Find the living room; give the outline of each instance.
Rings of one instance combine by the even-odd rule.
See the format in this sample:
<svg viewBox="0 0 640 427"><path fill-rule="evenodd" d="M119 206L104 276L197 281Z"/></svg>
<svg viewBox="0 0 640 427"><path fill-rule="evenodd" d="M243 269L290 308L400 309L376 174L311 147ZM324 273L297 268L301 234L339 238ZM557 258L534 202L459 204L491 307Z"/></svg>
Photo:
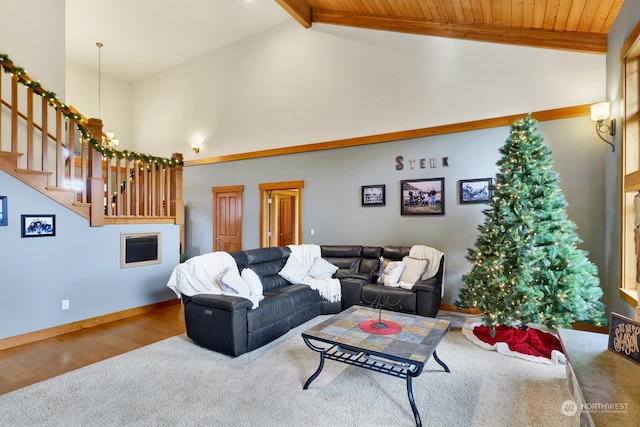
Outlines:
<svg viewBox="0 0 640 427"><path fill-rule="evenodd" d="M611 100L613 117L620 119L622 94L620 50L640 18L640 5L626 1L608 35L608 53L604 55L383 32L318 24L306 30L290 18L263 32L149 76L132 81L108 75L102 75L102 112L98 111L97 71L65 60L65 9L61 3L38 5L38 14L50 18L34 24L33 12L25 12L18 2L1 0L0 7L7 18L0 30L2 48L15 62L90 118L102 116L106 129L117 131L124 148L165 156L178 151L185 155L184 181L186 256L191 257L212 251L212 186L244 185L243 249L260 246L260 184L304 180L302 242L321 244L428 244L448 254L443 303L451 308L470 265L465 256L475 239L485 205L458 203L458 181L495 176L499 148L508 136L508 125L324 150L321 143L499 118L543 111L553 119L540 121L540 131L554 152L554 166L569 204L568 215L576 224L590 258L598 267L607 313L616 312L633 318L634 307L620 297L620 131L613 138L615 151L598 139L587 113L573 117L562 116L563 109ZM163 225L109 226L95 229L51 201L0 171L0 194L8 198L9 226L0 228L4 296L0 304L0 340L174 299L165 282L180 258L178 227ZM442 216L402 216L400 210L400 180L444 177L445 209ZM163 255L161 265L120 270L120 232L162 231ZM22 239L16 219L21 214L56 214L58 231L54 238ZM361 207L361 186L385 184L386 206ZM279 155L253 156L245 154L308 145L309 149ZM110 44L104 44L103 61L108 64ZM242 160L228 161L217 159L238 154ZM60 309L60 301L70 300L69 309ZM15 36L29 28L33 37ZM193 142L201 144L198 154L190 148ZM96 40L85 40L97 53ZM398 155L407 161L398 169Z"/></svg>
<svg viewBox="0 0 640 427"><path fill-rule="evenodd" d="M161 155L183 152L187 161L184 174L184 198L186 205L186 256L192 256L212 250L211 187L242 184L244 188L243 248L259 246L259 184L304 179L303 242L308 243L426 243L442 249L448 255L444 303L452 304L469 265L465 258L467 248L473 245L477 226L482 220L482 205L457 204L458 180L494 176L498 151L507 136L507 126L369 145L208 164L206 158L361 137L576 106L620 98L618 51L636 22L634 5L626 3L609 35L609 54L600 55L318 25L306 31L290 20L264 32L133 83L104 75L102 104L105 127L115 129L123 142L132 140L130 149ZM82 247L82 242L111 241L108 251L118 258L117 237L122 229L96 230L73 222L72 215L2 175L3 185L9 193L9 212L57 212L59 220L69 215L72 229L88 233L80 238L61 233L45 242L22 241L12 224L2 229L10 245L3 245L3 259L7 261L6 283L21 283L20 289L11 288L3 306L1 338L10 337L169 299L163 282L181 255L174 248L178 233L170 227L163 228L165 252L162 267L138 269L132 277L123 276L116 262L106 262L107 254L78 253L72 273L64 265L66 249ZM555 153L554 168L560 175L570 218L578 224L584 248L598 267L607 310L631 316L634 308L618 297L618 154L596 138L591 120L586 116L540 122L540 130ZM2 9L15 18L3 30L6 50L15 62L89 116L97 116L96 72L64 61L64 8L52 5L42 6L50 20L33 31L47 36L46 48L36 38L10 37L29 20L14 2L5 2ZM445 177L446 215L427 217L400 216L400 180ZM386 184L387 202L385 207L362 208L358 199L361 185ZM20 264L33 251L47 253L47 293L41 293L42 275L22 269ZM436 159L436 167L396 170L396 157ZM205 137L199 154L189 148L197 133ZM84 277L86 265L101 267L87 281ZM70 310L60 311L62 299L71 299ZM134 282L151 273L141 290ZM157 229L157 227L125 227L129 231ZM108 59L108 45L104 46L104 62ZM110 98L115 93L127 101Z"/></svg>

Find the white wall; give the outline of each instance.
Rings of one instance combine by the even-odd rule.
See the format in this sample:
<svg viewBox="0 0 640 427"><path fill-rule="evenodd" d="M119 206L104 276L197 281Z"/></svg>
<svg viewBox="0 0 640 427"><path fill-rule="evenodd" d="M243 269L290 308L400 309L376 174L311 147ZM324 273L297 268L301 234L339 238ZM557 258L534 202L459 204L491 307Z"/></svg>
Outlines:
<svg viewBox="0 0 640 427"><path fill-rule="evenodd" d="M74 63L67 63L67 71L66 75L67 89L65 102L73 106L87 118L101 118L103 122L103 132L111 131L115 133L120 142L119 149L132 149L135 144L131 137L131 88L128 82L103 74L100 78L98 72Z"/></svg>
<svg viewBox="0 0 640 427"><path fill-rule="evenodd" d="M307 31L293 21L133 83L133 135L139 151L168 156L175 151L182 151L187 159L198 158L347 138L596 102L604 98L605 56L386 32L317 24ZM203 140L203 148L197 156L189 150L189 141L194 138Z"/></svg>
<svg viewBox="0 0 640 427"><path fill-rule="evenodd" d="M25 69L32 78L41 81L49 91L53 91L63 99L65 94L65 2L60 0L38 2L37 5L14 0L0 0L0 52L8 54L16 65Z"/></svg>

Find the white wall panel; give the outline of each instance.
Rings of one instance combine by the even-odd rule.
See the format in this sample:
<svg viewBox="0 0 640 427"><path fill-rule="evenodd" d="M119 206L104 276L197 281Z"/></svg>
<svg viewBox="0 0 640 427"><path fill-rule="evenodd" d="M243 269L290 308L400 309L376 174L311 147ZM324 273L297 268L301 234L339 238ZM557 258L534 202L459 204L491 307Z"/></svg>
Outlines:
<svg viewBox="0 0 640 427"><path fill-rule="evenodd" d="M240 42L202 56L133 84L133 130L138 149L167 155L181 147L187 159L282 147L426 127L596 102L605 97L605 56L598 55L394 33L316 24L308 31L291 21ZM188 149L191 138L203 138L203 148L197 156Z"/></svg>

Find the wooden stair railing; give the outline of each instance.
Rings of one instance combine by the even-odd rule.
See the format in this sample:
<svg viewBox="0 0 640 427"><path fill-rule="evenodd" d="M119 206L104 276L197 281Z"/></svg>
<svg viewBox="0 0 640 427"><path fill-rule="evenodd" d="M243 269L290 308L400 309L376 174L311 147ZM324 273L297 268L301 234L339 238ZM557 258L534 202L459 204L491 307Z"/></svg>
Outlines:
<svg viewBox="0 0 640 427"><path fill-rule="evenodd" d="M90 221L90 226L102 226L106 224L141 223L174 223L181 226L181 247L184 248L184 203L182 199L182 154L174 153L170 159L141 154L126 150L120 151L103 143L102 120L93 118L87 119L74 108L59 101L56 94L45 90L22 69L15 66L6 54L0 53L0 137L0 169L29 185Z"/></svg>

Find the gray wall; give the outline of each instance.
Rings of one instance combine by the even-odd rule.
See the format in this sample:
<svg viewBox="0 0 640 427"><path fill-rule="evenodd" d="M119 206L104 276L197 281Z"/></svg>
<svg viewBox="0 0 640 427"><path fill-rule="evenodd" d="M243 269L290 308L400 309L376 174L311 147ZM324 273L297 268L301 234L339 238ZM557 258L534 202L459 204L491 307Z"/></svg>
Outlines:
<svg viewBox="0 0 640 427"><path fill-rule="evenodd" d="M303 199L303 242L321 244L424 244L438 248L447 254L445 303L453 303L462 284L460 276L470 270L470 264L465 258L468 248L474 245L478 226L484 219L482 211L486 205L459 205L458 180L489 177L494 177L497 171L498 149L508 137L508 127L498 128L363 146L191 167L184 168L184 192L187 209L186 224L186 248L188 257L212 251L212 186L243 184L243 249L259 247L259 183L304 180ZM555 153L554 169L560 173L561 186L569 203L568 215L579 227L578 232L585 242L582 247L590 252L590 259L604 272L604 249L602 243L604 236L604 168L605 146L596 136L590 118L585 117L540 123L540 132ZM400 216L400 180L445 177L445 216ZM386 184L386 207L360 207L360 185ZM410 169L406 161L404 170L395 170L395 159L400 154L406 159L438 158L438 168ZM449 157L449 167L441 167L441 157ZM310 235L310 228L315 229L315 236Z"/></svg>
<svg viewBox="0 0 640 427"><path fill-rule="evenodd" d="M612 117L616 118L619 124L617 134L614 138L617 149L615 153L606 156L606 186L607 190L605 202L606 210L606 219L605 244L607 256L607 274L603 285L607 298L605 302L610 310L629 317L634 317L634 309L619 297L618 288L620 284L620 214L620 181L620 171L621 153L620 146L622 134L621 107L623 96L622 68L620 58L621 48L633 29L640 19L640 1L625 1L608 36L608 52L606 61L607 75L606 81L607 95L607 100L612 103ZM638 140L626 143L638 144Z"/></svg>
<svg viewBox="0 0 640 427"><path fill-rule="evenodd" d="M179 263L179 227L174 225L113 225L101 227L90 227L88 221L0 170L0 194L8 198L8 226L0 227L0 339L175 298L175 294L165 286L173 267ZM160 231L162 235L162 264L124 269L120 269L120 233ZM56 235L36 238L21 238L20 214L56 214ZM62 299L70 299L70 309L61 310Z"/></svg>

